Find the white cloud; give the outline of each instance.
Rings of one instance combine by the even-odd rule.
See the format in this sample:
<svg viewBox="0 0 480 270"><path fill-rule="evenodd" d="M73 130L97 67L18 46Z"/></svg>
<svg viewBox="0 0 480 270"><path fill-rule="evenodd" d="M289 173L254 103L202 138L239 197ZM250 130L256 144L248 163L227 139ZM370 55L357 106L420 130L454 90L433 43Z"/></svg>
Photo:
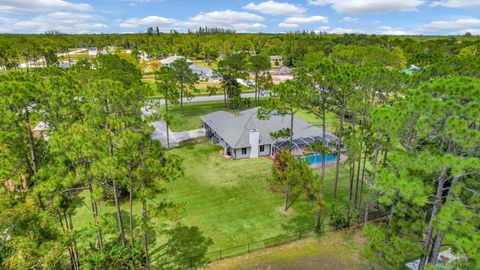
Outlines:
<svg viewBox="0 0 480 270"><path fill-rule="evenodd" d="M342 0L309 0L310 5L326 6L330 6L339 13L361 14L370 13L381 13L393 11L416 11L418 7L426 2L423 0L357 0L352 0L348 1Z"/></svg>
<svg viewBox="0 0 480 270"><path fill-rule="evenodd" d="M119 26L123 28L129 28L141 30L144 30L148 27L157 27L158 25L160 31L167 32L172 29L174 29L180 32L185 32L189 29L196 29L199 27L219 27L232 29L240 32L255 31L259 31L267 27L259 22L264 20L264 18L258 15L250 13L227 10L221 11L203 12L186 20L179 20L170 18L155 16L150 16L142 18L131 18L119 22Z"/></svg>
<svg viewBox="0 0 480 270"><path fill-rule="evenodd" d="M247 23L239 23L237 24L233 24L232 27L235 30L239 32L244 32L259 31L267 27L266 26L266 25L258 23L249 24Z"/></svg>
<svg viewBox="0 0 480 270"><path fill-rule="evenodd" d="M327 17L321 16L311 16L309 17L289 17L285 18L282 22L278 24L279 27L284 28L296 28L300 26L302 24L321 23L325 24L329 22Z"/></svg>
<svg viewBox="0 0 480 270"><path fill-rule="evenodd" d="M33 12L52 11L67 10L90 11L94 9L88 4L84 3L74 3L62 0L0 0L0 11L11 12Z"/></svg>
<svg viewBox="0 0 480 270"><path fill-rule="evenodd" d="M327 32L330 28L329 26L320 26L322 27L318 27L314 32L318 34L319 33Z"/></svg>
<svg viewBox="0 0 480 270"><path fill-rule="evenodd" d="M289 24L300 24L319 23L328 23L328 18L323 16L312 16L308 17L290 17L286 18L283 22Z"/></svg>
<svg viewBox="0 0 480 270"><path fill-rule="evenodd" d="M344 23L354 23L352 24L358 23L359 19L355 17L350 17L346 16L348 17L343 17L340 21Z"/></svg>
<svg viewBox="0 0 480 270"><path fill-rule="evenodd" d="M395 27L387 26L380 26L374 32L375 34L386 35L413 35L416 33L409 31L405 31L404 29Z"/></svg>
<svg viewBox="0 0 480 270"><path fill-rule="evenodd" d="M88 14L64 12L54 12L49 14L33 17L32 19L24 20L7 19L7 24L1 23L0 26L0 32L11 33L42 33L51 30L56 30L65 33L83 33L100 32L108 28L108 25L101 22L101 18Z"/></svg>
<svg viewBox="0 0 480 270"><path fill-rule="evenodd" d="M452 8L475 8L480 7L480 0L445 0L443 1L436 1L431 4L431 6L442 6Z"/></svg>
<svg viewBox="0 0 480 270"><path fill-rule="evenodd" d="M120 23L119 25L124 28L135 28L141 26L171 26L178 22L177 20L163 17L155 16L147 16L149 17L141 18L131 18L121 22Z"/></svg>
<svg viewBox="0 0 480 270"><path fill-rule="evenodd" d="M327 32L337 34L352 33L365 33L367 32L361 29L357 29L347 28L337 27L339 28L335 28L330 31Z"/></svg>
<svg viewBox="0 0 480 270"><path fill-rule="evenodd" d="M470 32L474 34L480 33L480 19L476 18L462 18L464 19L448 20L443 20L433 21L429 23L422 25L418 26L418 31L429 34L463 34L466 32Z"/></svg>
<svg viewBox="0 0 480 270"><path fill-rule="evenodd" d="M300 25L296 24L288 23L282 23L284 22L278 24L278 26L282 28L296 28Z"/></svg>
<svg viewBox="0 0 480 270"><path fill-rule="evenodd" d="M219 26L226 25L241 21L261 21L265 19L258 15L250 13L245 12L241 12L229 10L225 10L223 11L214 11L205 13L203 12L189 19L188 21L195 24L202 25L206 25Z"/></svg>
<svg viewBox="0 0 480 270"><path fill-rule="evenodd" d="M257 4L251 2L242 8L245 9L255 11L264 14L272 15L276 16L283 15L298 15L302 14L306 11L303 7L299 6L289 3L276 2L271 0Z"/></svg>

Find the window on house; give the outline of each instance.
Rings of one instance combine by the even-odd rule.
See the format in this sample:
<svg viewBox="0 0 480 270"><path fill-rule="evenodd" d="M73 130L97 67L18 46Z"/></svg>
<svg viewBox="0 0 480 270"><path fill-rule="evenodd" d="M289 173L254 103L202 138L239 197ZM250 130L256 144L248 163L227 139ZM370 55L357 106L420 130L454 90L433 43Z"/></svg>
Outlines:
<svg viewBox="0 0 480 270"><path fill-rule="evenodd" d="M266 146L262 145L260 147L260 152L264 152L265 151L265 147Z"/></svg>
<svg viewBox="0 0 480 270"><path fill-rule="evenodd" d="M242 155L246 155L247 153L247 148L242 148Z"/></svg>

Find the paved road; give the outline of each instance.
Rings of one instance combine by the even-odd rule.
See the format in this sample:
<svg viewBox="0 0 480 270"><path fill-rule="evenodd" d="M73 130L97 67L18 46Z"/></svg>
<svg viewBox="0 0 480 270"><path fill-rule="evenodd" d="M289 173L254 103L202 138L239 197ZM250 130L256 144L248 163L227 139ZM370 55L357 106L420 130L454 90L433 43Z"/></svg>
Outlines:
<svg viewBox="0 0 480 270"><path fill-rule="evenodd" d="M224 96L222 95L216 95L212 96L196 96L190 99L188 99L184 98L183 103L201 102L216 101L222 101L224 100ZM253 93L248 93L246 94L242 94L241 97L244 98L254 98L255 94ZM164 99L161 99L160 102L161 105L164 105L165 103Z"/></svg>

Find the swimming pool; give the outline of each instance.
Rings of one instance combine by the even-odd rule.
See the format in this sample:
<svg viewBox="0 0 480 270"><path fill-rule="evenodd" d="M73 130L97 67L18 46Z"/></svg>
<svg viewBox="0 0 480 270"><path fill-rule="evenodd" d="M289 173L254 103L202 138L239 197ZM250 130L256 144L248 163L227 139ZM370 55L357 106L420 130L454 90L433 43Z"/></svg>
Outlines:
<svg viewBox="0 0 480 270"><path fill-rule="evenodd" d="M323 160L322 155L323 154L314 154L312 155L311 155L303 157L310 165L317 165L321 164ZM330 154L326 154L325 158L327 163L330 162L335 161L337 157L335 156L337 155Z"/></svg>

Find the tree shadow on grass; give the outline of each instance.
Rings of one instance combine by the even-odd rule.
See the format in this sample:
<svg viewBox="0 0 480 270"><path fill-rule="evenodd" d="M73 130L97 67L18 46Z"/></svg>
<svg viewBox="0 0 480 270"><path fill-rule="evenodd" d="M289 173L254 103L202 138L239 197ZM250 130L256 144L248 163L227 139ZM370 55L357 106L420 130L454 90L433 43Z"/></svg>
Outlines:
<svg viewBox="0 0 480 270"><path fill-rule="evenodd" d="M158 259L158 264L162 266L162 269L176 269L197 268L209 262L205 256L207 254L209 246L213 244L212 239L203 235L203 234L198 227L190 227L182 225L177 225L174 227L161 232L166 236L167 240L164 244L157 249L154 259Z"/></svg>
<svg viewBox="0 0 480 270"><path fill-rule="evenodd" d="M312 208L308 202L301 201L297 201L300 196L296 196L292 201L291 207L290 211L292 211L292 216L287 218L281 225L282 228L286 233L291 234L305 231L313 228L315 216L314 212L309 210ZM296 204L292 204L296 201Z"/></svg>

